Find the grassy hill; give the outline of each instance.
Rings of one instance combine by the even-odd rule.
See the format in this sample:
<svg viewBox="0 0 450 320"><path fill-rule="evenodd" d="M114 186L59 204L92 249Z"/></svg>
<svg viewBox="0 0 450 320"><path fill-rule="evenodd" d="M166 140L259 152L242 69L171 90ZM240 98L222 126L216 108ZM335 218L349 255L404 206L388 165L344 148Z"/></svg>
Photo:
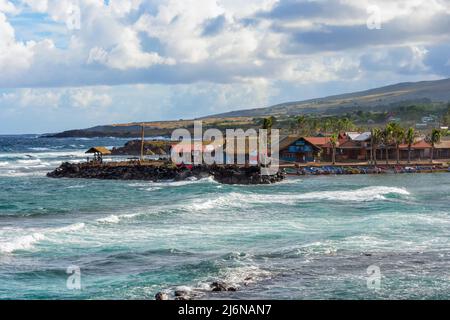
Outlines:
<svg viewBox="0 0 450 320"><path fill-rule="evenodd" d="M309 100L284 103L264 108L241 110L215 115L215 117L244 117L266 116L271 115L275 116L322 113L333 114L357 110L372 111L379 109L394 108L402 104L410 104L440 102L446 102L450 101L450 79L444 79L442 80L402 83L359 92L344 94Z"/></svg>
<svg viewBox="0 0 450 320"><path fill-rule="evenodd" d="M450 79L441 80L401 83L354 93L350 93L302 101L288 102L268 107L234 111L201 118L205 128L212 127L222 129L239 127L245 129L251 127L260 127L262 117L272 116L276 117L281 128L292 126L292 118L299 115L308 115L314 117L338 117L344 116L352 119L355 123L364 125L369 122L374 123L383 123L388 116L394 115L406 121L409 126L423 116L434 114L438 117L443 115L446 111L447 102L450 101ZM99 126L85 129L71 130L55 134L47 135L55 137L95 137L99 136L140 137L141 123L124 123ZM193 125L192 120L176 120L174 121L161 121L145 122L145 136L169 136L175 128L185 128L192 129Z"/></svg>

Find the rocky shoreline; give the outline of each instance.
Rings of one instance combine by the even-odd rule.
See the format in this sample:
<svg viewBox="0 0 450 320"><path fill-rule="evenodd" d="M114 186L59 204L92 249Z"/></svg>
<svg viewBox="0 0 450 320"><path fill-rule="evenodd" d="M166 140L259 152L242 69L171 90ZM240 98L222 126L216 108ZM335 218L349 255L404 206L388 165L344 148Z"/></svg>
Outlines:
<svg viewBox="0 0 450 320"><path fill-rule="evenodd" d="M75 178L94 179L117 180L130 180L163 181L167 180L178 181L190 179L194 178L199 179L212 176L216 182L227 184L242 184L246 185L255 184L270 184L282 181L285 177L284 173L280 171L274 175L261 175L261 168L256 166L245 167L231 166L210 166L202 165L177 167L169 164L159 165L132 163L123 164L107 163L102 164L82 163L72 163L66 162L53 171L48 173L47 176L53 178Z"/></svg>

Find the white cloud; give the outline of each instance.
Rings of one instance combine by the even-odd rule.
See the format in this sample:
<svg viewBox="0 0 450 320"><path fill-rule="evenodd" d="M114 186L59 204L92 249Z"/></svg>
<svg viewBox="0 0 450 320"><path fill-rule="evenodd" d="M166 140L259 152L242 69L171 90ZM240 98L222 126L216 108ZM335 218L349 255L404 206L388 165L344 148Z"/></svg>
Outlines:
<svg viewBox="0 0 450 320"><path fill-rule="evenodd" d="M18 101L18 105L24 108L56 108L60 105L61 93L51 90L40 90L28 89L24 89L19 91L16 97Z"/></svg>
<svg viewBox="0 0 450 320"><path fill-rule="evenodd" d="M336 83L345 89L345 83L364 83L372 87L371 81L403 81L448 76L447 49L437 47L450 41L448 22L450 7L448 0L413 1L369 0L246 0L109 0L20 0L16 1L0 0L0 86L14 91L0 96L0 107L12 106L63 111L77 108L81 118L84 111L91 122L98 118L112 121L131 120L196 116L242 108L265 106L274 101L281 102L286 98L301 99L300 89L306 87L319 96L326 84ZM366 8L375 2L381 8L383 29L373 31L366 28L367 13ZM80 7L80 28L69 28L76 4Z"/></svg>
<svg viewBox="0 0 450 320"><path fill-rule="evenodd" d="M361 40L359 52L325 41L317 41L313 35L302 33L313 31L321 35L332 32L334 27L365 26L367 15L366 8L372 1L341 0L333 2L324 1L256 0L243 1L231 0L111 0L108 5L102 0L22 0L29 10L47 14L47 18L64 27L70 20L73 6L80 5L80 30L67 28L56 40L50 35L45 40L31 39L27 42L16 41L13 28L4 14L0 18L0 33L5 41L0 42L0 64L7 72L0 75L0 86L58 86L95 84L160 83L189 83L197 81L225 82L244 82L254 79L322 82L339 79L343 74L352 79L358 72L358 59L374 47L383 47L383 41L391 41L387 46L392 46L391 33L397 38L412 27L393 24L389 26L400 30L388 30L385 38L363 33L353 40L341 29L343 43ZM411 16L407 23L432 26L434 16L450 10L443 0L419 1L377 1L383 12L383 23ZM442 24L414 39L406 36L400 44L406 47L416 47L427 48L440 38L450 35L441 32ZM216 23L214 32L205 33L207 26ZM416 52L416 63L420 63L420 53ZM66 43L61 46L61 37L66 37ZM290 8L293 3L301 7ZM370 44L372 36L376 43ZM341 38L331 41L339 42Z"/></svg>
<svg viewBox="0 0 450 320"><path fill-rule="evenodd" d="M167 53L178 61L188 63L199 63L209 59L227 62L253 62L261 52L268 49L264 46L266 37L272 40L272 48L277 47L280 36L269 32L270 23L261 22L256 26L247 26L240 23L239 19L246 15L254 13L259 10L269 8L277 1L253 1L243 2L227 1L191 0L184 1L166 0L160 5L157 15L143 14L135 25L137 29L146 33L151 37L159 39L165 48ZM205 37L203 34L206 23L221 16L225 17L225 25L216 36Z"/></svg>
<svg viewBox="0 0 450 320"><path fill-rule="evenodd" d="M38 110L61 108L69 108L73 107L78 108L89 108L94 109L107 107L113 103L112 99L110 95L110 89L106 88L95 88L85 87L83 88L72 88L52 89L48 88L40 89L32 89L28 88L24 89L17 89L11 92L5 92L0 95L0 107L5 106L17 106L26 109L40 109Z"/></svg>
<svg viewBox="0 0 450 320"><path fill-rule="evenodd" d="M16 42L15 37L15 32L13 28L9 23L4 13L0 12L0 70L2 70L0 77L8 77L13 73L27 68L31 65L33 54L31 50L35 43L31 41L27 43Z"/></svg>
<svg viewBox="0 0 450 320"><path fill-rule="evenodd" d="M4 0L0 0L0 12L11 14L17 14L19 13L19 9L10 1Z"/></svg>
<svg viewBox="0 0 450 320"><path fill-rule="evenodd" d="M319 57L315 56L305 56L304 58L292 61L285 65L280 71L279 78L286 81L295 82L299 84L320 83L328 82L338 80L354 80L358 79L360 71L359 60L352 56L344 55L323 55Z"/></svg>
<svg viewBox="0 0 450 320"><path fill-rule="evenodd" d="M87 62L92 63L98 62L98 63L103 64L112 68L124 70L131 68L145 68L159 64L173 64L175 63L173 59L167 59L163 58L158 54L154 52L143 52L139 40L135 31L130 28L123 28L116 45L108 52L104 48L95 47L90 50Z"/></svg>
<svg viewBox="0 0 450 320"><path fill-rule="evenodd" d="M84 108L96 106L97 107L105 107L111 105L112 99L109 94L103 93L95 93L93 89L74 89L69 92L70 102L72 106Z"/></svg>

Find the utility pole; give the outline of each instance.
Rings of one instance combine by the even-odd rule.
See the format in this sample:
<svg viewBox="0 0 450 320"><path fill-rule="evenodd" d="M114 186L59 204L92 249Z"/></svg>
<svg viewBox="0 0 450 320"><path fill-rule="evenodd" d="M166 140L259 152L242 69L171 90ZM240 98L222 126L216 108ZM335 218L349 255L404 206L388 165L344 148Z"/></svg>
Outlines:
<svg viewBox="0 0 450 320"><path fill-rule="evenodd" d="M142 123L141 126L141 147L140 160L143 161L144 159L144 138L145 132L144 127L144 123Z"/></svg>

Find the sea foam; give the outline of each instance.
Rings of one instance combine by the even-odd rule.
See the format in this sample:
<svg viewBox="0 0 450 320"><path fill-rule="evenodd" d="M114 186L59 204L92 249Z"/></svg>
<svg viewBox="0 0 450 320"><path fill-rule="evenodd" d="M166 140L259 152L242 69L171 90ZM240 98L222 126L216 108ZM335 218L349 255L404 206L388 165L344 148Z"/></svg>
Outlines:
<svg viewBox="0 0 450 320"><path fill-rule="evenodd" d="M116 215L111 215L104 218L97 219L96 221L100 223L107 224L116 224L125 219L131 219L135 217L141 215L137 213L136 214L132 214Z"/></svg>
<svg viewBox="0 0 450 320"><path fill-rule="evenodd" d="M407 190L400 188L395 187L377 186L373 187L369 187L353 190L324 191L312 192L299 195L296 196L297 199L312 200L323 200L346 201L354 201L358 202L363 201L386 200L385 196L389 194L406 195L411 195Z"/></svg>
<svg viewBox="0 0 450 320"><path fill-rule="evenodd" d="M190 211L198 211L219 208L224 208L231 207L235 208L266 204L277 203L288 205L293 205L303 201L344 201L361 202L387 200L387 195L394 195L407 196L411 193L402 188L382 186L375 186L351 190L319 191L296 194L264 194L232 192L224 195L210 195L208 200L201 199L195 200L191 203L184 205L184 208Z"/></svg>
<svg viewBox="0 0 450 320"><path fill-rule="evenodd" d="M34 245L40 241L45 240L52 237L52 235L60 233L66 233L78 231L85 227L85 223L76 223L70 225L58 228L47 229L36 231L30 234L17 237L10 239L5 239L0 241L0 253L13 253L17 251L26 250L30 250L34 248Z"/></svg>
<svg viewBox="0 0 450 320"><path fill-rule="evenodd" d="M45 239L45 235L41 233L34 233L32 234L23 236L15 238L16 239L9 240L6 242L0 242L0 252L3 253L11 253L20 250L28 250L32 248L35 243L44 239Z"/></svg>

